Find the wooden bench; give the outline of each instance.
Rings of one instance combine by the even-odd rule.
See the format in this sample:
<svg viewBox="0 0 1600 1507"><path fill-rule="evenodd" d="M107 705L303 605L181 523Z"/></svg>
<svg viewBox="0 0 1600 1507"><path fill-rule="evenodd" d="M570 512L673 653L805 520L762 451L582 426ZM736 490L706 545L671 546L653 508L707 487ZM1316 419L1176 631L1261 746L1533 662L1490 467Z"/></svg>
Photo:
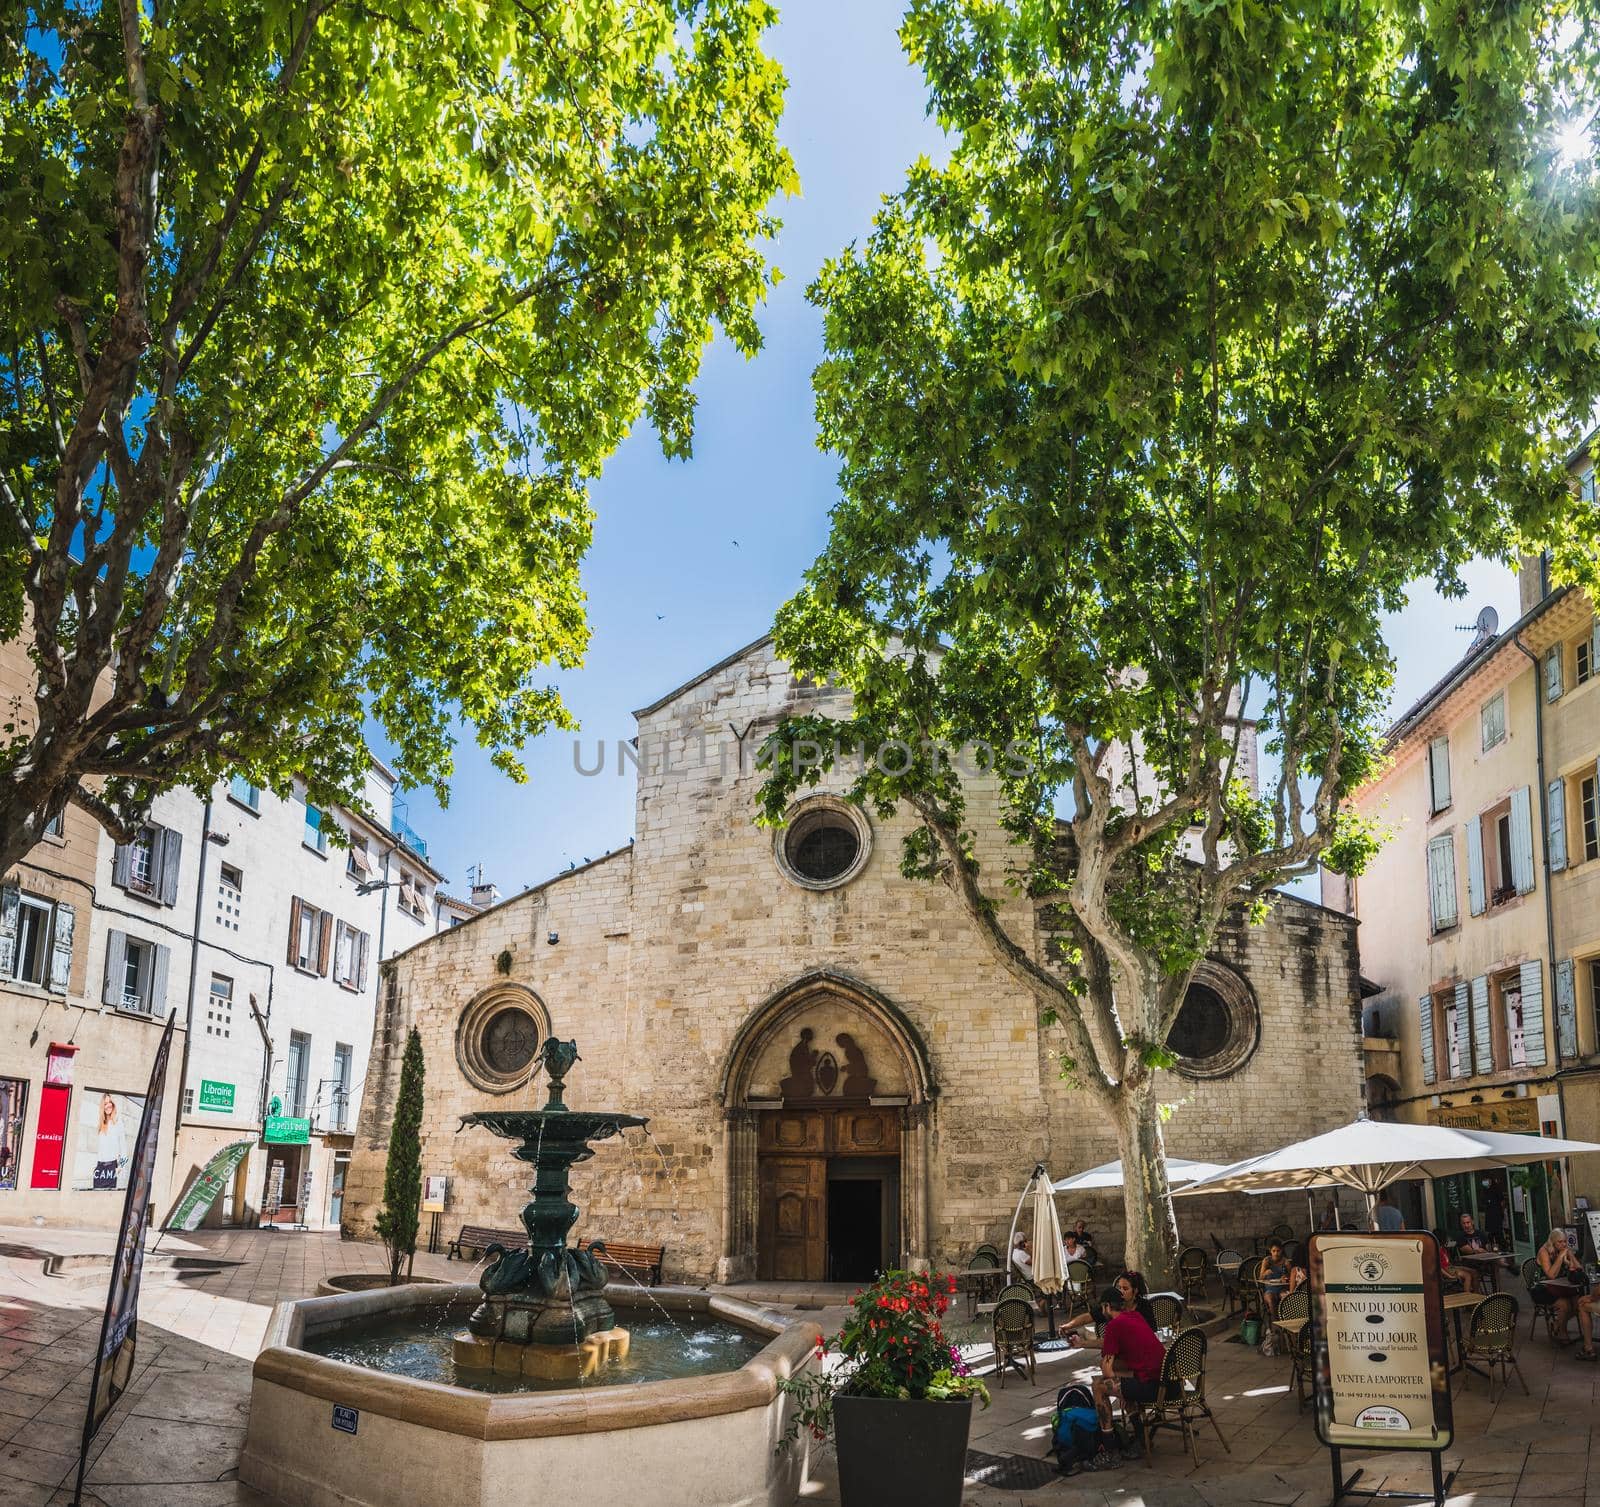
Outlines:
<svg viewBox="0 0 1600 1507"><path fill-rule="evenodd" d="M579 1241L580 1250L596 1244L602 1247L598 1254L603 1265L649 1286L660 1285L665 1247L610 1240L601 1240L592 1242Z"/></svg>
<svg viewBox="0 0 1600 1507"><path fill-rule="evenodd" d="M510 1251L525 1249L528 1243L526 1231L520 1228L512 1230L464 1224L458 1236L447 1245L447 1260L457 1258L466 1259L464 1253L465 1249L472 1249L481 1256L491 1245L499 1245Z"/></svg>

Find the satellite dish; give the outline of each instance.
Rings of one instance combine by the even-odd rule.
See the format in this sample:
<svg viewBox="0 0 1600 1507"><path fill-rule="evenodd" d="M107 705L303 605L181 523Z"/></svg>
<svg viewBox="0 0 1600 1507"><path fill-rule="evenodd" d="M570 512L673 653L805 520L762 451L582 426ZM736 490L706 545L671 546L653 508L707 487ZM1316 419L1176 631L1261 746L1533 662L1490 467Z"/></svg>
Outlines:
<svg viewBox="0 0 1600 1507"><path fill-rule="evenodd" d="M1476 620L1476 627L1479 634L1485 638L1493 636L1498 630L1498 614L1496 609L1491 605L1483 607Z"/></svg>

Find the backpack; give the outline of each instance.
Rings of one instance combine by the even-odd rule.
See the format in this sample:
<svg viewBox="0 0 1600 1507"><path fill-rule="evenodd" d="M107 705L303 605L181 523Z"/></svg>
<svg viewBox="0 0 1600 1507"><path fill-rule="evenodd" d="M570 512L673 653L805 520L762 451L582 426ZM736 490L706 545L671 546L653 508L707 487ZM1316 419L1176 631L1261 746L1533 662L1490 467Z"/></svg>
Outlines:
<svg viewBox="0 0 1600 1507"><path fill-rule="evenodd" d="M1097 1413L1093 1407L1070 1407L1053 1414L1051 1444L1059 1464L1075 1460L1087 1461L1095 1457L1100 1443Z"/></svg>

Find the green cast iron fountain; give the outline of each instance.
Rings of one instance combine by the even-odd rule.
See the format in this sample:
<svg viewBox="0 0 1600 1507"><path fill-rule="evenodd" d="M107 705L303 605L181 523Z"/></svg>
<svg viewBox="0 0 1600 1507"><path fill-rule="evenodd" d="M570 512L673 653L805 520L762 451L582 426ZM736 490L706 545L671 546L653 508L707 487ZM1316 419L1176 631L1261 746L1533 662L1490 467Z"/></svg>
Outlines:
<svg viewBox="0 0 1600 1507"><path fill-rule="evenodd" d="M520 1144L513 1155L534 1167L533 1196L520 1215L529 1243L513 1251L493 1244L486 1254L493 1258L478 1279L484 1298L467 1320L468 1333L456 1341L457 1364L507 1371L517 1363L528 1376L585 1375L606 1358L627 1354L627 1331L617 1329L614 1312L603 1294L608 1279L597 1253L605 1250L602 1241L583 1249L568 1249L566 1241L579 1212L568 1196L570 1167L594 1155L590 1142L611 1138L627 1128L647 1125L648 1118L629 1114L570 1110L563 1101L564 1079L579 1057L575 1041L546 1040L540 1052L550 1089L542 1109L481 1111L461 1117L460 1127L479 1126Z"/></svg>

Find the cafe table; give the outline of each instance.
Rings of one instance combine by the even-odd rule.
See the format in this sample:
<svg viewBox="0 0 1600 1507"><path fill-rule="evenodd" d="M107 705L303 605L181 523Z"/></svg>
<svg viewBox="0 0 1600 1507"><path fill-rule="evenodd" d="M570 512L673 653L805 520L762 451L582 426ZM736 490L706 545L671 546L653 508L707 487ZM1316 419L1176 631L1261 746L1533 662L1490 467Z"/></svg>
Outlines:
<svg viewBox="0 0 1600 1507"><path fill-rule="evenodd" d="M1467 1266L1481 1274L1482 1279L1487 1285L1488 1292L1498 1292L1498 1276L1501 1269L1509 1264L1508 1259L1502 1252L1463 1252L1457 1258L1458 1263Z"/></svg>

